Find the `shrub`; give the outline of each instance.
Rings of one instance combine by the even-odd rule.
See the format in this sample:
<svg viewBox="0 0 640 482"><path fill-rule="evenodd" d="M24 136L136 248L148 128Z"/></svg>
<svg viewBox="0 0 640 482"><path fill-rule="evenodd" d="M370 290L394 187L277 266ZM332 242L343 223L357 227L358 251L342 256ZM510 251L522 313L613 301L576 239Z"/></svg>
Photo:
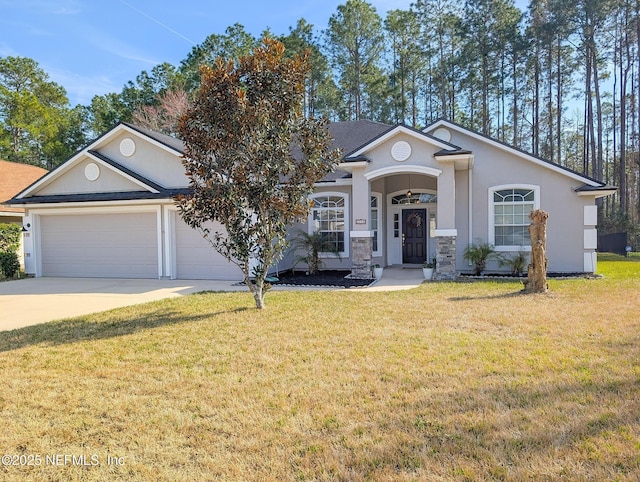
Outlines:
<svg viewBox="0 0 640 482"><path fill-rule="evenodd" d="M473 243L465 248L464 254L464 258L474 264L475 275L480 276L485 269L487 260L491 257L496 257L494 246L487 243L477 245Z"/></svg>
<svg viewBox="0 0 640 482"><path fill-rule="evenodd" d="M7 251L3 252L0 252L0 270L6 278L13 278L16 273L20 270L20 265L18 255L15 251Z"/></svg>
<svg viewBox="0 0 640 482"><path fill-rule="evenodd" d="M515 276L519 276L523 274L528 264L528 253L520 251L511 257L503 256L499 257L499 262L500 266L508 266L511 270L511 274Z"/></svg>
<svg viewBox="0 0 640 482"><path fill-rule="evenodd" d="M20 244L21 228L18 224L14 224L0 223L0 252L7 252L18 251Z"/></svg>
<svg viewBox="0 0 640 482"><path fill-rule="evenodd" d="M295 252L302 251L303 255L297 255L294 262L294 267L301 262L307 264L309 274L317 274L322 264L321 254L329 254L336 257L341 260L340 252L336 248L335 244L329 242L323 233L316 231L310 234L301 230L291 244Z"/></svg>

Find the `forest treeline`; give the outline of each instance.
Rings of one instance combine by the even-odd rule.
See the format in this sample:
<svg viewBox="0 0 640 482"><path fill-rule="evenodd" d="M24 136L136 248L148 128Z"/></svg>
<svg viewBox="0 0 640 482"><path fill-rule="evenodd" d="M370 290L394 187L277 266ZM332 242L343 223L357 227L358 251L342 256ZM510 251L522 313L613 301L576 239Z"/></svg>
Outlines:
<svg viewBox="0 0 640 482"><path fill-rule="evenodd" d="M392 124L401 123L420 128L442 117L619 188L618 194L602 202L602 227L606 231L637 229L640 218L640 2L628 0L532 0L523 12L510 0L416 0L408 10L392 10L383 15L365 0L346 0L329 18L326 26L314 26L301 19L281 36L265 30L260 37L253 36L240 24L231 25L222 33L214 33L190 50L179 65L161 64L141 73L117 92L94 96L90 105L70 106L64 88L51 81L34 60L21 57L0 57L0 158L53 168L119 121L134 122L173 135L175 122L198 87L200 64L215 62L218 57L234 59L250 52L265 34L280 39L291 54L309 49L313 69L307 81L305 111L308 116L324 115L333 120L367 119Z"/></svg>

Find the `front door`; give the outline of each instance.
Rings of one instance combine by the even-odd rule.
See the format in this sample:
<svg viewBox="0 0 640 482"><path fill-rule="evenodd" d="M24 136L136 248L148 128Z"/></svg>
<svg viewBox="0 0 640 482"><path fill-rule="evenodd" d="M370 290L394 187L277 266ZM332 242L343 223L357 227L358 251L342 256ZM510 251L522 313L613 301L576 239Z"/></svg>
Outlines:
<svg viewBox="0 0 640 482"><path fill-rule="evenodd" d="M426 253L427 245L427 226L428 220L426 216L426 209L404 209L402 212L402 242L403 263L408 264L421 264L426 260L427 252Z"/></svg>

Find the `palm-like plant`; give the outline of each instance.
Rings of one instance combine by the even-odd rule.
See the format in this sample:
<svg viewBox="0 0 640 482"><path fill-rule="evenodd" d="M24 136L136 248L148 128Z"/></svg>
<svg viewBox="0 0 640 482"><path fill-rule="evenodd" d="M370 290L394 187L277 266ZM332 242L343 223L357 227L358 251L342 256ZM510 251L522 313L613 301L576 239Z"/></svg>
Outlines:
<svg viewBox="0 0 640 482"><path fill-rule="evenodd" d="M495 256L494 246L488 243L483 243L481 244L472 244L466 247L464 253L463 257L474 264L475 274L476 276L480 276L485 269L487 260L491 257Z"/></svg>
<svg viewBox="0 0 640 482"><path fill-rule="evenodd" d="M322 264L321 254L329 254L336 257L341 260L341 255L335 243L330 242L322 232L316 231L312 233L308 233L304 231L300 231L292 242L292 247L295 253L302 250L302 254L295 257L293 268L301 261L307 265L309 274L317 274Z"/></svg>
<svg viewBox="0 0 640 482"><path fill-rule="evenodd" d="M520 251L511 257L500 257L499 262L500 266L507 266L511 268L511 274L514 276L518 276L522 275L526 268L528 264L528 253Z"/></svg>

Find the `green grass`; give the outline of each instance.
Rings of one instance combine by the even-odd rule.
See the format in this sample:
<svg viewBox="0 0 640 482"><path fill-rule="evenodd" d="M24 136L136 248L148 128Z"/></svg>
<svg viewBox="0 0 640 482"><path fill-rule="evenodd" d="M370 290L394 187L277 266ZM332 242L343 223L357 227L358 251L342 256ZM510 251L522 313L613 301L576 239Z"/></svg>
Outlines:
<svg viewBox="0 0 640 482"><path fill-rule="evenodd" d="M550 292L543 295L522 295L518 282L430 283L410 291L377 293L347 290L268 293L266 310L254 310L248 293L203 293L0 334L0 372L4 378L0 399L0 452L43 458L38 467L0 467L0 479L11 480L630 480L640 478L640 259L606 256L599 263L605 279L550 280ZM45 454L96 455L100 466L45 465ZM123 465L107 465L107 457L122 457Z"/></svg>

